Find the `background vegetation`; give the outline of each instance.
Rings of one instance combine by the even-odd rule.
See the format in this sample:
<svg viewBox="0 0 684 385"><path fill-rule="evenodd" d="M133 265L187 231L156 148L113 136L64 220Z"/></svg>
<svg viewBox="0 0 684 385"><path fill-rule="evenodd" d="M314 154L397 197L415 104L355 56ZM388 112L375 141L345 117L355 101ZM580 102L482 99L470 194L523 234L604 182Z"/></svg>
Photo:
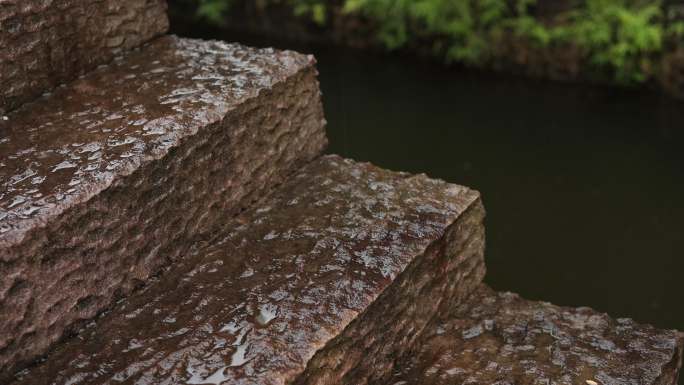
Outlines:
<svg viewBox="0 0 684 385"><path fill-rule="evenodd" d="M546 13L544 6L549 0L254 0L257 8L265 10L275 6L289 8L292 16L324 28L334 28L330 21L335 18L358 18L372 25L367 37L388 50L407 49L419 50L447 61L480 67L523 66L526 72L545 72L544 76L564 78L584 77L614 82L625 85L642 83L655 80L672 81L672 55L679 58L684 34L684 21L675 17L668 6L661 1L627 0L612 0L554 1L562 7ZM194 5L197 16L215 24L221 24L234 7L239 7L245 0L184 0Z"/></svg>

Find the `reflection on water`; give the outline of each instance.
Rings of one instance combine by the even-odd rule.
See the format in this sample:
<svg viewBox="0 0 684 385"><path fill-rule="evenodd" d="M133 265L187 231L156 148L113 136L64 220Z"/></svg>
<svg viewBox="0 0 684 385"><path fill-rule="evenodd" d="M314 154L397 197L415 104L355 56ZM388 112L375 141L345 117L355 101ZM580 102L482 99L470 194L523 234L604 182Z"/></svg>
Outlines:
<svg viewBox="0 0 684 385"><path fill-rule="evenodd" d="M684 104L644 92L624 91L526 80L454 70L408 58L382 56L339 49L293 46L200 29L175 31L188 36L246 41L257 45L274 45L317 54L332 151L359 160L367 160L390 169L421 172L481 190L488 213L487 282L497 289L515 291L531 299L542 299L562 305L587 305L620 317L624 316L663 327L684 329L684 170Z"/></svg>

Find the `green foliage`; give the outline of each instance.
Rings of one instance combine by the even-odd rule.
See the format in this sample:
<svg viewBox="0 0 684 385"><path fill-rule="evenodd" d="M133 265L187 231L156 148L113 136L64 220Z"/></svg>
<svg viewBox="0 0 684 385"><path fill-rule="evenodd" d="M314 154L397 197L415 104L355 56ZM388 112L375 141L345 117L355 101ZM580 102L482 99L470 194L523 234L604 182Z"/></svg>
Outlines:
<svg viewBox="0 0 684 385"><path fill-rule="evenodd" d="M320 25L325 25L327 18L327 9L325 0L254 0L258 8L264 8L272 4L285 4L292 8L293 14L299 17L307 18ZM229 11L231 6L239 0L183 0L195 4L197 9L196 16L203 18L214 24L221 24L226 12Z"/></svg>
<svg viewBox="0 0 684 385"><path fill-rule="evenodd" d="M579 48L587 64L599 71L612 73L615 81L626 84L646 81L653 75L656 67L655 62L663 51L664 41L670 38L680 43L684 37L684 22L677 22L664 27L660 1L628 0L585 0L583 6L565 15L555 22L542 22L531 14L537 0L342 0L330 2L323 0L255 0L263 6L278 3L291 7L294 15L308 19L320 25L325 25L332 9L370 19L375 26L376 37L382 45L391 50L407 47L429 48L432 53L447 60L473 65L482 65L496 58L496 48L504 38L513 36L537 49L571 46ZM219 21L235 0L188 0L198 2L197 14L213 22Z"/></svg>
<svg viewBox="0 0 684 385"><path fill-rule="evenodd" d="M663 40L663 26L657 22L661 16L660 5L652 3L641 7L630 7L625 1L607 0L588 0L585 8L575 12L568 30L570 40L577 44L588 52L594 65L613 69L617 81L624 83L643 82L653 67L652 57L662 50Z"/></svg>
<svg viewBox="0 0 684 385"><path fill-rule="evenodd" d="M327 20L327 7L324 1L316 0L298 0L298 1L289 1L295 15L299 17L306 17L321 26L325 25Z"/></svg>
<svg viewBox="0 0 684 385"><path fill-rule="evenodd" d="M196 0L197 6L197 16L205 18L215 24L221 24L223 20L223 16L226 11L231 7L232 0Z"/></svg>
<svg viewBox="0 0 684 385"><path fill-rule="evenodd" d="M674 39L679 40L683 38L684 38L684 21L678 21L669 25L667 29L666 30L666 35Z"/></svg>
<svg viewBox="0 0 684 385"><path fill-rule="evenodd" d="M382 43L391 50L419 41L433 41L433 51L437 54L445 55L447 60L475 64L490 55L489 41L502 32L502 21L506 18L507 6L504 1L498 0L464 1L444 0L347 0L345 8L346 12L356 12L375 20L383 20L379 25L378 36Z"/></svg>

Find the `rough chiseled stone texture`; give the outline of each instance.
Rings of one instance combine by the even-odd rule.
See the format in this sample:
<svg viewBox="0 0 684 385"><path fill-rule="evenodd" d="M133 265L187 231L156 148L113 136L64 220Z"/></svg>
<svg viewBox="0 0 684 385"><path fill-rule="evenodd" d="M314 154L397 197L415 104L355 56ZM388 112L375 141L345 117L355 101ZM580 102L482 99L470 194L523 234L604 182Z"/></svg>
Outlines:
<svg viewBox="0 0 684 385"><path fill-rule="evenodd" d="M415 345L418 334L432 318L446 313L453 306L462 302L472 290L480 284L484 276L484 208L479 200L468 207L446 232L442 239L434 243L427 249L422 257L407 267L391 286L376 300L372 308L354 321L343 333L316 354L307 366L307 370L293 383L297 385L323 385L346 384L360 385L390 377L395 358L403 355ZM421 208L430 211L434 206L426 205Z"/></svg>
<svg viewBox="0 0 684 385"><path fill-rule="evenodd" d="M130 49L166 32L168 28L165 0L0 0L0 100L0 113L11 110L60 84L74 79L101 64L107 63L123 51Z"/></svg>
<svg viewBox="0 0 684 385"><path fill-rule="evenodd" d="M0 270L0 373L45 351L75 321L91 318L117 298L181 255L189 244L188 240L243 210L284 178L319 155L326 143L323 114L313 58L287 51L259 50L231 44L180 39L166 36L120 60L11 113L7 121L0 120Z"/></svg>
<svg viewBox="0 0 684 385"><path fill-rule="evenodd" d="M360 164L328 155L308 165L258 206L241 214L216 243L198 246L190 257L182 259L153 284L129 298L81 332L78 337L58 347L44 363L18 374L18 384L96 384L120 382L143 384L291 384L318 350L334 350L335 337L359 327L355 319L373 316L383 317L377 302L404 304L410 298L392 297L404 294L416 300L417 290L431 291L430 276L408 276L432 260L431 272L440 277L449 268L454 280L483 273L472 265L483 267L480 237L482 225L479 195L473 190L420 176L384 171L368 164ZM420 297L420 301L434 301L437 297ZM457 231L466 231L469 236L460 236Z"/></svg>
<svg viewBox="0 0 684 385"><path fill-rule="evenodd" d="M541 302L527 301L512 293L497 293L482 285L463 305L454 307L451 316L437 320L423 332L418 348L397 362L393 381L377 382L384 385L518 384L559 384L586 385L592 381L601 385L676 385L682 356L683 336L679 332L659 330L647 325L640 325L629 319L612 319L606 315L587 308L564 308Z"/></svg>

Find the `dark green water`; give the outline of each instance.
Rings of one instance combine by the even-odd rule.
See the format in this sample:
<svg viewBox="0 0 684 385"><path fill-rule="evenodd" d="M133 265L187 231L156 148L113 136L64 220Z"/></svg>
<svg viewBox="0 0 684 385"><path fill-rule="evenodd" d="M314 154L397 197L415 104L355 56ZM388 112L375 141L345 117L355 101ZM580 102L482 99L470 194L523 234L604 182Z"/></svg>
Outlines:
<svg viewBox="0 0 684 385"><path fill-rule="evenodd" d="M435 66L364 55L320 53L320 70L332 151L360 160L368 160L387 168L419 172L476 188L482 193L488 213L487 283L500 290L511 290L533 299L541 299L563 305L590 306L613 315L630 317L662 327L684 329L684 113L684 104L669 103L651 95L630 94L448 71Z"/></svg>
<svg viewBox="0 0 684 385"><path fill-rule="evenodd" d="M487 282L496 289L515 291L530 299L541 299L561 305L589 306L617 317L627 317L666 328L684 328L684 104L649 93L535 81L452 69L410 58L372 54L330 47L312 47L253 39L190 26L176 27L176 33L188 36L246 42L255 45L291 48L317 54L331 146L330 151L392 169L419 172L475 188L482 193L488 213Z"/></svg>

